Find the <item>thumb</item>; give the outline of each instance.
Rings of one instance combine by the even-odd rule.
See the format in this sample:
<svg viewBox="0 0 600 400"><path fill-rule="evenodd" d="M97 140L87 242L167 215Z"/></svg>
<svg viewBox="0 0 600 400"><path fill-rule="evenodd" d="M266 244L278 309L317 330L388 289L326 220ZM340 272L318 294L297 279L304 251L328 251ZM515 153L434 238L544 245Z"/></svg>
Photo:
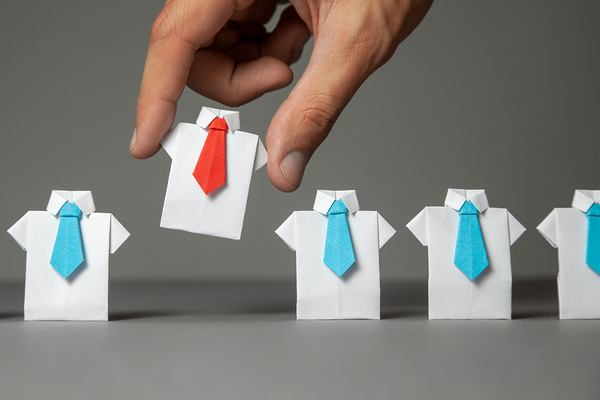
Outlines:
<svg viewBox="0 0 600 400"><path fill-rule="evenodd" d="M299 187L307 164L312 155L328 135L339 115L365 79L391 57L399 43L411 33L425 16L433 0L378 0L351 2L319 1L307 2L291 0L293 6L314 35L315 43L307 69L292 92L276 113L267 132L266 143L269 154L268 175L274 186L283 191L294 191ZM308 2L316 7L307 6Z"/></svg>
<svg viewBox="0 0 600 400"><path fill-rule="evenodd" d="M323 45L315 40L315 46L306 70L293 90L277 111L268 129L266 141L269 157L267 170L269 178L275 187L285 192L291 192L299 187L307 164L312 155L327 137L339 115L371 71L360 67L361 61L353 58L352 54L340 54L339 46ZM331 51L337 47L338 51Z"/></svg>

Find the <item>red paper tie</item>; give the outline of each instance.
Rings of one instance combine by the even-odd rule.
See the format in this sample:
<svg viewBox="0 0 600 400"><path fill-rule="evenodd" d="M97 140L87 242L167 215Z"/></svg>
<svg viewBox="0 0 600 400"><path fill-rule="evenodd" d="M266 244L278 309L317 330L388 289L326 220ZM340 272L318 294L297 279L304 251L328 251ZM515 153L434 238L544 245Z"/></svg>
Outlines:
<svg viewBox="0 0 600 400"><path fill-rule="evenodd" d="M224 118L216 118L210 123L208 134L194 170L192 174L207 195L226 182L226 134L228 127Z"/></svg>

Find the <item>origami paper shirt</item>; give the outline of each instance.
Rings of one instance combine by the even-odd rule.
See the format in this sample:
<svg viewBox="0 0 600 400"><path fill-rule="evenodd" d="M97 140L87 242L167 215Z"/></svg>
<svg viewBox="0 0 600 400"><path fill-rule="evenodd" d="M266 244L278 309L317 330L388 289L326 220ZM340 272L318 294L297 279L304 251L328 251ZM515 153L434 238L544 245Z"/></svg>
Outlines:
<svg viewBox="0 0 600 400"><path fill-rule="evenodd" d="M296 252L297 272L297 319L380 319L380 295L379 250L396 232L377 211L359 211L359 204L354 190L338 191L318 190L313 211L296 211L275 231L292 250ZM328 220L327 213L336 199L343 201L348 210L347 217L356 262L340 277L324 263L324 257Z"/></svg>
<svg viewBox="0 0 600 400"><path fill-rule="evenodd" d="M91 191L61 191L53 190L46 211L29 211L7 231L27 253L24 311L25 320L108 320L108 295L109 273L108 261L109 255L115 252L128 237L129 233L110 213L96 213ZM50 263L59 225L59 211L66 202L71 202L77 205L83 214L80 221L81 235L85 260L78 268L65 279Z"/></svg>
<svg viewBox="0 0 600 400"><path fill-rule="evenodd" d="M592 207L600 201L600 190L575 190L571 208L555 208L540 224L537 229L548 241L553 247L558 248L558 263L559 269L558 278L559 314L561 319L595 319L600 318L600 275L586 263L586 257L588 242L588 218L586 214Z"/></svg>
<svg viewBox="0 0 600 400"><path fill-rule="evenodd" d="M232 239L240 239L252 173L262 167L267 161L267 154L264 146L257 135L240 131L239 112L203 107L195 124L181 123L172 129L163 139L161 144L172 160L160 226L167 228ZM226 183L206 195L193 174L208 133L208 126L217 117L225 119L229 130L226 134Z"/></svg>
<svg viewBox="0 0 600 400"><path fill-rule="evenodd" d="M471 190L449 189L444 207L425 207L407 226L424 246L428 246L429 262L429 319L511 319L511 303L512 281L510 253L510 247L521 235L526 230L506 209L490 208L484 190ZM454 259L459 221L458 211L468 199L479 210L479 221L490 265L473 281L455 265Z"/></svg>

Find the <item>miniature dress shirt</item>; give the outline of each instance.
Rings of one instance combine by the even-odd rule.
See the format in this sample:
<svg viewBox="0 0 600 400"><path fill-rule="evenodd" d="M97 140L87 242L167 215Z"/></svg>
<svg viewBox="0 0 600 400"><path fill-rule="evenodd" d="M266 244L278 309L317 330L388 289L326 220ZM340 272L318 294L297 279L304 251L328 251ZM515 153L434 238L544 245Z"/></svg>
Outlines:
<svg viewBox="0 0 600 400"><path fill-rule="evenodd" d="M576 190L574 196L571 208L555 208L537 228L553 247L558 248L558 256L559 272L557 276L560 319L595 319L600 318L600 275L589 266L586 262L588 220L586 213L594 203L600 202L600 190Z"/></svg>
<svg viewBox="0 0 600 400"><path fill-rule="evenodd" d="M526 230L506 209L490 208L484 190L471 190L449 189L446 198L444 207L425 207L407 226L424 246L428 246L429 264L429 319L511 319L511 310L512 277L511 270L510 247L521 235ZM490 265L473 281L454 264L454 257L459 221L458 209L469 199L479 212L479 221Z"/></svg>
<svg viewBox="0 0 600 400"><path fill-rule="evenodd" d="M46 211L29 211L7 231L23 249L27 251L24 314L25 320L93 320L104 321L108 320L109 253L113 254L129 236L129 232L110 213L96 213L91 191L61 191L53 190ZM50 263L59 225L58 212L66 202L73 202L81 209L82 215L80 225L85 261L66 279L61 276Z"/></svg>
<svg viewBox="0 0 600 400"><path fill-rule="evenodd" d="M266 149L257 135L240 131L239 112L203 107L195 124L179 123L163 138L161 144L172 160L160 226L167 228L239 240L240 239L252 173L262 167L267 161ZM229 130L226 134L226 183L206 195L192 174L194 170L208 133L209 124L217 117L225 118Z"/></svg>
<svg viewBox="0 0 600 400"><path fill-rule="evenodd" d="M379 250L396 232L377 211L360 211L355 190L341 191L332 191L318 190L313 211L296 211L275 231L296 254L297 270L297 319L380 319L380 289ZM342 200L348 210L347 219L356 261L344 274L340 277L324 263L324 255L328 220L327 213L335 200Z"/></svg>

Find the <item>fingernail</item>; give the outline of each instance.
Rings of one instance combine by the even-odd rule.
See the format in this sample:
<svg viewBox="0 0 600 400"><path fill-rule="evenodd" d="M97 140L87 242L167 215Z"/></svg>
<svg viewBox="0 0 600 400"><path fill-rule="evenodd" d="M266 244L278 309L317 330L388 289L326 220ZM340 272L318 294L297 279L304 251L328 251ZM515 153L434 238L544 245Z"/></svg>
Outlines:
<svg viewBox="0 0 600 400"><path fill-rule="evenodd" d="M135 147L136 141L136 129L134 129L133 135L130 144L130 151Z"/></svg>
<svg viewBox="0 0 600 400"><path fill-rule="evenodd" d="M290 183L296 187L300 186L306 166L309 160L309 154L299 151L292 151L285 156L280 164L280 168L284 176Z"/></svg>

